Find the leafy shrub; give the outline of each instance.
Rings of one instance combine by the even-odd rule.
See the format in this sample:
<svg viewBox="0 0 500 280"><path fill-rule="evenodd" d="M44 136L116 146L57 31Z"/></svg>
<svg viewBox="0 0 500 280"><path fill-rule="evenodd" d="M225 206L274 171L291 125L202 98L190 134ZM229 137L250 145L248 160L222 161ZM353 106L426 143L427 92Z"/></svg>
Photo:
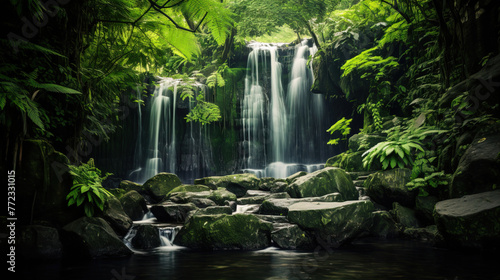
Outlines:
<svg viewBox="0 0 500 280"><path fill-rule="evenodd" d="M402 129L400 125L385 131L389 135L387 141L381 142L370 149L363 153L363 165L365 168L369 168L373 160L377 158L382 165L382 169L395 168L397 167L402 168L407 167L411 168L413 165L415 149L424 152L422 141L430 134L444 132L441 130L437 130L432 127L426 126L420 126L414 125L401 131Z"/></svg>
<svg viewBox="0 0 500 280"><path fill-rule="evenodd" d="M104 209L104 204L107 197L113 195L102 186L102 182L109 176L113 174L107 172L104 177L101 177L101 171L95 167L92 157L87 163L84 163L79 166L69 165L70 173L73 177L73 185L70 192L67 196L68 206L75 204L78 207L83 205L85 213L88 217L92 217L94 215L96 208L100 209L102 212Z"/></svg>

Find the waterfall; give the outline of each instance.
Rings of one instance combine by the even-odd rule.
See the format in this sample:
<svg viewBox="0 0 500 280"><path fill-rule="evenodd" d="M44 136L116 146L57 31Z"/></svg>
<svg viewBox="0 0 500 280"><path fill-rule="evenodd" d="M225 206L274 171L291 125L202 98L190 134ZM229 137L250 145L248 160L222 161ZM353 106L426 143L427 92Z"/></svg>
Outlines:
<svg viewBox="0 0 500 280"><path fill-rule="evenodd" d="M175 108L177 92L177 86L181 81L170 78L163 78L158 87L156 87L154 92L150 111L149 126L147 132L148 143L145 169L143 173L142 181L145 181L160 172L165 171L175 173L176 156L175 153L176 149L175 132Z"/></svg>
<svg viewBox="0 0 500 280"><path fill-rule="evenodd" d="M326 129L324 123L324 104L323 95L311 94L310 89L314 80L312 69L312 65L307 65L308 58L318 50L315 46L309 47L306 40L294 48L293 62L289 71L289 82L285 92L282 85L283 73L280 51L286 49L280 44L271 44L255 43L248 45L252 49L248 57L247 65L248 69L245 84L245 94L242 104L243 145L245 154L244 171L253 173L260 177L267 176L282 178L302 170L310 172L322 168L324 152L323 135Z"/></svg>
<svg viewBox="0 0 500 280"><path fill-rule="evenodd" d="M181 100L180 95L183 90L193 91L194 97L202 92L206 93L209 88L195 81L188 84L179 79L167 78L159 78L159 82L150 97L144 100L146 106L138 109L137 128L138 134L135 141L134 160L134 168L128 172L128 179L142 183L160 172L168 172L177 174L183 182L188 183L201 176L206 175L212 160L209 132L207 127L203 127L198 123L191 122L187 123L182 118L194 107L195 102L188 99ZM138 92L138 99L141 97Z"/></svg>

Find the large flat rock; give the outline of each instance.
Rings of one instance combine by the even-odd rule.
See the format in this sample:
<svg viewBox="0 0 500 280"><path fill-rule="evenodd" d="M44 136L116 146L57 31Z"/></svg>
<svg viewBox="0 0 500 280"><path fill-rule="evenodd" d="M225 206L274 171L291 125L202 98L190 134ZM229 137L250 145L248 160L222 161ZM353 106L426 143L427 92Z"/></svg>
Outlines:
<svg viewBox="0 0 500 280"><path fill-rule="evenodd" d="M447 243L451 246L456 246L468 248L489 249L500 248L500 190L486 192L438 202L435 207L434 217L439 230Z"/></svg>
<svg viewBox="0 0 500 280"><path fill-rule="evenodd" d="M345 202L301 202L293 204L289 207L288 218L291 223L297 224L302 228L308 231L312 231L325 240L331 238L338 246L349 242L362 234L369 232L372 225L374 207L371 201L347 201Z"/></svg>
<svg viewBox="0 0 500 280"><path fill-rule="evenodd" d="M340 193L344 201L345 200L358 199L358 193L349 175L342 169L332 167L328 167L300 177L290 184L287 190L291 197L297 198L310 197L317 197L332 193Z"/></svg>

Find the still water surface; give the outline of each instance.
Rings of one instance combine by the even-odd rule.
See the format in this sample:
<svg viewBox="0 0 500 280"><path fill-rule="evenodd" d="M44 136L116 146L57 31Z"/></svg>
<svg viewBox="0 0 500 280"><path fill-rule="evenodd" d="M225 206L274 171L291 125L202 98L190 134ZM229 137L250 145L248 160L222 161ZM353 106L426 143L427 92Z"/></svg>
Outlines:
<svg viewBox="0 0 500 280"><path fill-rule="evenodd" d="M246 280L265 279L269 280L288 279L446 279L454 280L469 279L500 279L498 254L493 255L482 253L468 253L437 249L421 243L409 241L371 241L365 240L352 245L331 251L319 250L317 254L310 252L286 251L273 248L251 252L236 252L232 251L216 252L196 252L176 247L162 247L153 251L137 253L129 257L116 259L103 259L73 263L63 261L31 264L19 271L24 279L57 279L124 280L183 279L224 280L229 279Z"/></svg>

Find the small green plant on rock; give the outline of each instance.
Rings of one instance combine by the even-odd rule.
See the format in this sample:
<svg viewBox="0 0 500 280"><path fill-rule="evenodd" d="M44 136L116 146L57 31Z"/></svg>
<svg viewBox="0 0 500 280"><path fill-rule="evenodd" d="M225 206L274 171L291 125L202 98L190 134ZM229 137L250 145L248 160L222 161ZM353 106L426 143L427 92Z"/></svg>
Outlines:
<svg viewBox="0 0 500 280"><path fill-rule="evenodd" d="M70 173L73 177L73 185L70 192L67 196L68 206L76 204L77 207L83 205L85 213L88 217L92 217L94 215L96 208L100 209L102 212L104 209L104 205L106 198L113 195L102 186L102 182L109 176L113 174L107 172L104 177L101 177L101 171L95 167L92 157L87 163L84 163L79 166L69 165Z"/></svg>

